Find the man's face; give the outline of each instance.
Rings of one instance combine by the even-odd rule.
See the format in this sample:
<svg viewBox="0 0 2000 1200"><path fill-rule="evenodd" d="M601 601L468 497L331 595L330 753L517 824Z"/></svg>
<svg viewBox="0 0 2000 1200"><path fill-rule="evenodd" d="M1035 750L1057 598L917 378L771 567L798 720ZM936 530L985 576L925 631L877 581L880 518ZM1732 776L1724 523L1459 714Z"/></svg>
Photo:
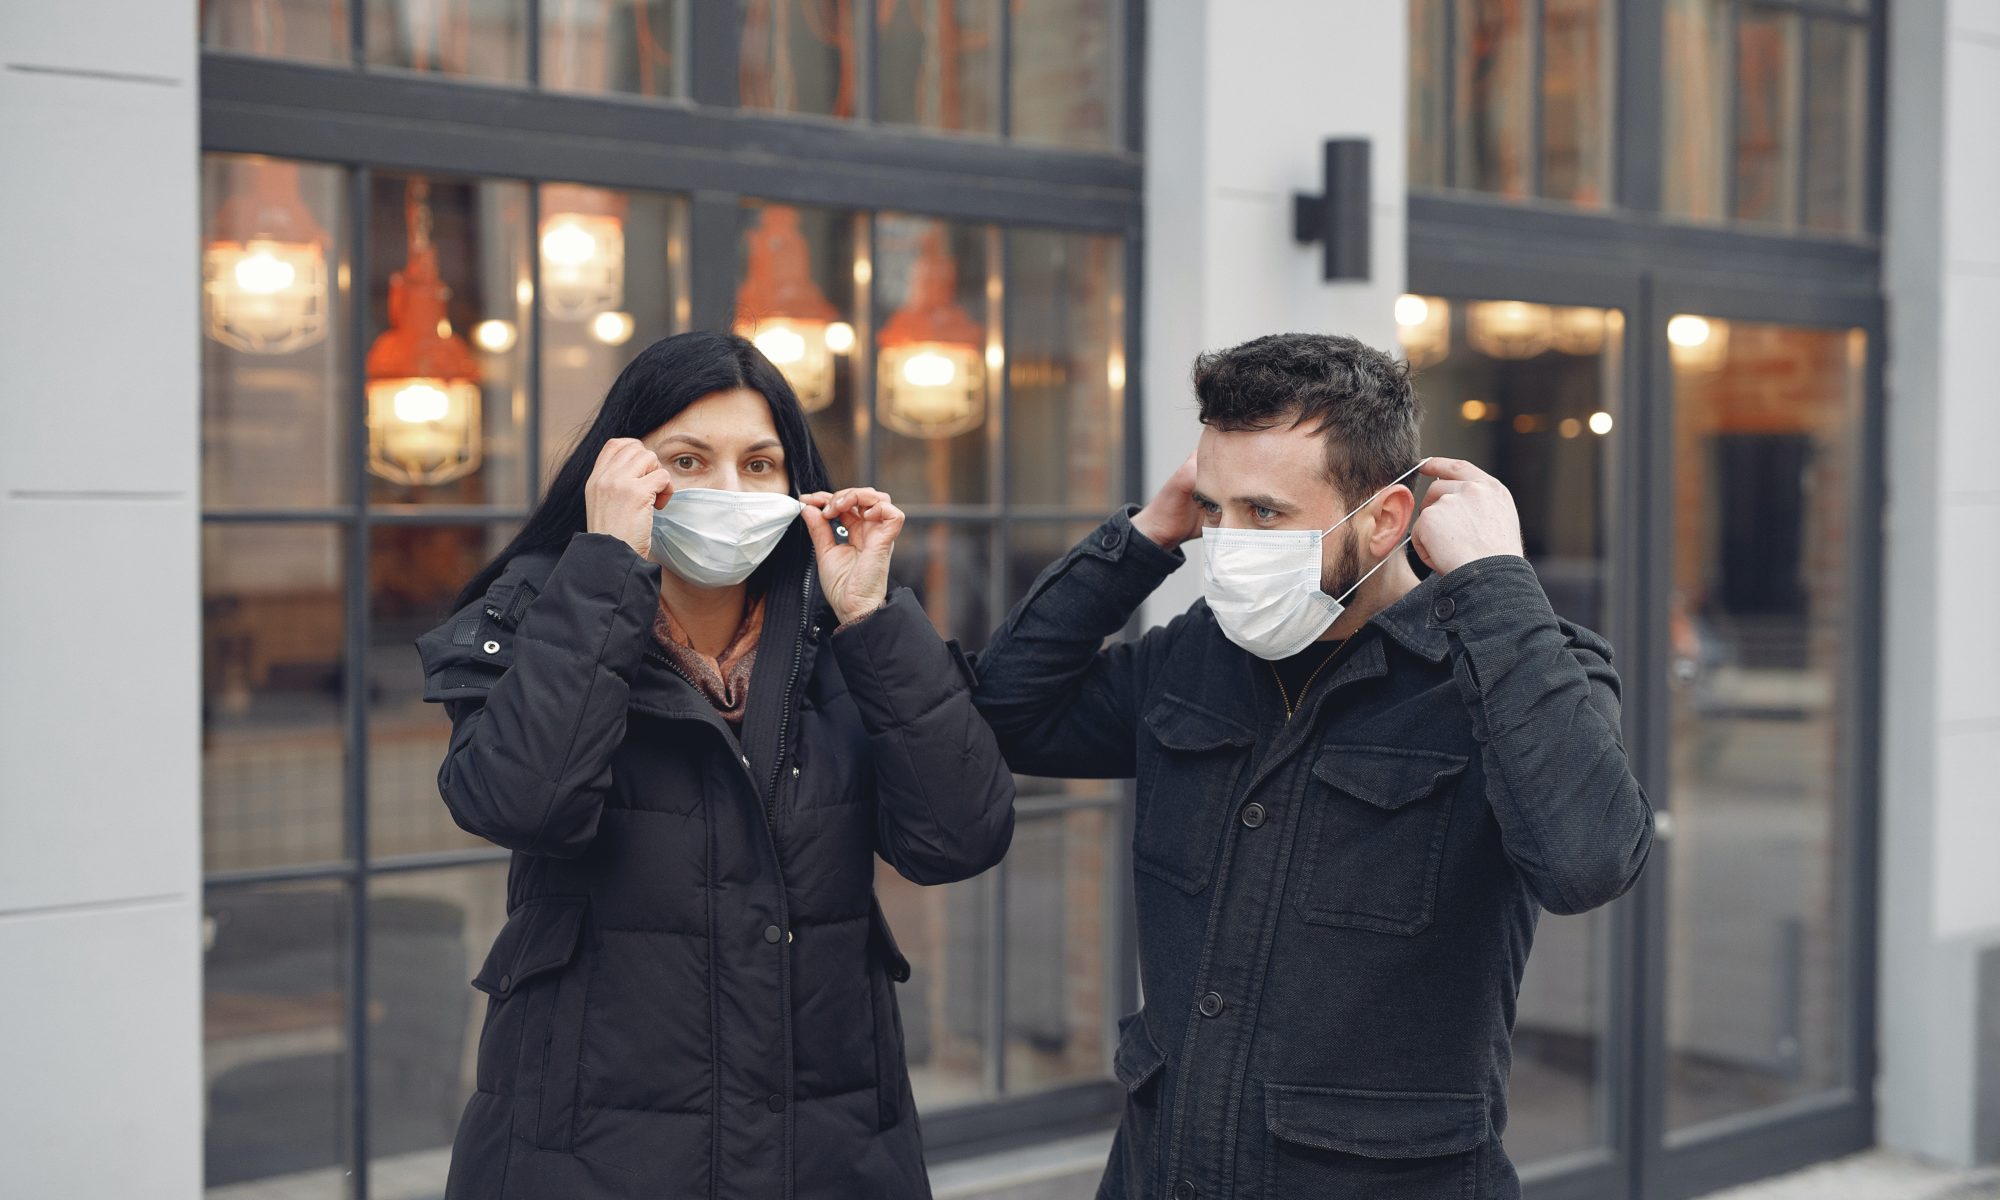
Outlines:
<svg viewBox="0 0 2000 1200"><path fill-rule="evenodd" d="M1280 423L1262 430L1225 431L1205 426L1198 440L1194 497L1205 527L1282 530L1325 530L1346 515L1348 508L1327 477L1325 437L1309 427ZM1330 595L1342 595L1361 575L1362 522L1358 519L1341 527L1322 543L1321 588Z"/></svg>

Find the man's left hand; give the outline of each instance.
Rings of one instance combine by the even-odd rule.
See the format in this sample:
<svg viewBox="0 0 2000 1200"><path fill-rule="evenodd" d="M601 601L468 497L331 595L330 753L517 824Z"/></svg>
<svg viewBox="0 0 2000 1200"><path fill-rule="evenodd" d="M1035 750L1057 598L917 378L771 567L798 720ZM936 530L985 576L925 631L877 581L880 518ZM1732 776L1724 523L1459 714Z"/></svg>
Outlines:
<svg viewBox="0 0 2000 1200"><path fill-rule="evenodd" d="M1432 457L1418 471L1432 479L1420 514L1412 530L1412 542L1425 563L1439 574L1446 574L1470 562L1495 555L1524 555L1519 519L1512 495L1502 483L1468 461Z"/></svg>

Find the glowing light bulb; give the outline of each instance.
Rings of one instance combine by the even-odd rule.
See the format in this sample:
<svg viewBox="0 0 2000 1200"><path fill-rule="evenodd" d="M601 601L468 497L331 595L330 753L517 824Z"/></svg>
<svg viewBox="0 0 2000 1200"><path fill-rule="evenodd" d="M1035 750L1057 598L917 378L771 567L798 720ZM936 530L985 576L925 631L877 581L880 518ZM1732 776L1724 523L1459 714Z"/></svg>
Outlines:
<svg viewBox="0 0 2000 1200"><path fill-rule="evenodd" d="M772 325L759 332L753 340L758 349L775 364L781 367L798 363L803 360L807 348L805 338L791 328L783 325Z"/></svg>
<svg viewBox="0 0 2000 1200"><path fill-rule="evenodd" d="M1424 297L1412 294L1404 294L1397 299L1394 306L1394 313L1397 324L1405 328L1412 328L1424 325L1430 314L1430 305Z"/></svg>
<svg viewBox="0 0 2000 1200"><path fill-rule="evenodd" d="M1673 345L1686 348L1693 348L1703 346L1711 337L1711 327L1708 321L1701 317L1682 313L1670 319L1667 326L1667 337Z"/></svg>
<svg viewBox="0 0 2000 1200"><path fill-rule="evenodd" d="M591 320L590 327L592 336L604 344L615 346L624 344L633 334L635 326L633 317L627 313L615 311L601 312Z"/></svg>
<svg viewBox="0 0 2000 1200"><path fill-rule="evenodd" d="M833 322L827 326L824 337L827 348L835 353L845 353L852 349L855 342L855 332L850 324L843 322Z"/></svg>
<svg viewBox="0 0 2000 1200"><path fill-rule="evenodd" d="M517 336L516 328L511 322L500 319L489 319L480 322L474 327L473 338L480 348L492 353L503 353L513 347Z"/></svg>
<svg viewBox="0 0 2000 1200"><path fill-rule="evenodd" d="M1615 425L1611 414L1605 411L1597 411L1592 413L1588 420L1588 425L1592 432L1600 436L1608 434Z"/></svg>
<svg viewBox="0 0 2000 1200"><path fill-rule="evenodd" d="M397 419L411 424L442 420L449 410L449 398L443 390L429 382L416 382L402 388L395 395L393 405Z"/></svg>
<svg viewBox="0 0 2000 1200"><path fill-rule="evenodd" d="M567 267L578 267L590 261L597 252L597 241L588 231L571 221L553 222L543 236L542 245L543 254L552 263Z"/></svg>
<svg viewBox="0 0 2000 1200"><path fill-rule="evenodd" d="M260 247L236 264L234 274L236 283L244 292L259 295L271 295L291 286L297 278L297 271L292 265L274 256L268 248Z"/></svg>
<svg viewBox="0 0 2000 1200"><path fill-rule="evenodd" d="M911 356L903 366L903 378L909 385L917 387L945 387L952 383L956 375L956 366L948 357L931 351L925 351Z"/></svg>

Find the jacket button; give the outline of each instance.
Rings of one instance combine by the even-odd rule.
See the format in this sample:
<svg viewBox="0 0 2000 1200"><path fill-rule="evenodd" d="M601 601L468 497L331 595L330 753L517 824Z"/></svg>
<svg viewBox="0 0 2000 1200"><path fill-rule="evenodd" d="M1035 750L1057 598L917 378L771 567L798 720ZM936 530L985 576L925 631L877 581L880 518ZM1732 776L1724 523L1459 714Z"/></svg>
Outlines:
<svg viewBox="0 0 2000 1200"><path fill-rule="evenodd" d="M1190 1180L1182 1179L1175 1184L1172 1192L1173 1200L1196 1200L1198 1189Z"/></svg>
<svg viewBox="0 0 2000 1200"><path fill-rule="evenodd" d="M501 647L498 641L489 639L483 643L482 649L487 655L497 654Z"/></svg>
<svg viewBox="0 0 2000 1200"><path fill-rule="evenodd" d="M778 925L773 924L766 927L763 937L766 942L774 944L779 942L783 936L783 932Z"/></svg>
<svg viewBox="0 0 2000 1200"><path fill-rule="evenodd" d="M1221 1014L1226 1006L1223 997L1217 992L1211 991L1201 996L1198 1007L1200 1012L1203 1016L1212 1018Z"/></svg>
<svg viewBox="0 0 2000 1200"><path fill-rule="evenodd" d="M1445 596L1437 599L1433 606L1432 612L1434 617L1440 621L1448 620L1455 614L1455 603L1452 597Z"/></svg>
<svg viewBox="0 0 2000 1200"><path fill-rule="evenodd" d="M1264 807L1259 802L1250 802L1241 810L1240 819L1244 826L1253 829L1259 828L1265 821L1267 813Z"/></svg>
<svg viewBox="0 0 2000 1200"><path fill-rule="evenodd" d="M800 777L801 773L801 769L797 766L794 766L791 771L792 777L796 779Z"/></svg>
<svg viewBox="0 0 2000 1200"><path fill-rule="evenodd" d="M785 1099L782 1095L776 1094L772 1094L767 1101L767 1105L771 1112L776 1113L782 1112L785 1107Z"/></svg>
<svg viewBox="0 0 2000 1200"><path fill-rule="evenodd" d="M1111 549L1116 547L1119 541L1117 534L1113 531L1106 531L1100 536L1099 541L1101 546L1106 549Z"/></svg>
<svg viewBox="0 0 2000 1200"><path fill-rule="evenodd" d="M499 981L499 988L503 993L511 990L513 982L511 974L504 974Z"/></svg>

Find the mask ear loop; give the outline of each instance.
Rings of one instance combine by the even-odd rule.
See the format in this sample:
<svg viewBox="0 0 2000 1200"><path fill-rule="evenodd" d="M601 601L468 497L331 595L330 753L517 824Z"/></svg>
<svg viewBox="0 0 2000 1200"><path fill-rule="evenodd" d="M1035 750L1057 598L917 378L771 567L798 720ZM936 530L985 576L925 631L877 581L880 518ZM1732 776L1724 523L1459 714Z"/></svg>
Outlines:
<svg viewBox="0 0 2000 1200"><path fill-rule="evenodd" d="M1336 598L1335 602L1342 604L1370 578L1391 561L1413 540L1414 516L1410 527L1389 554L1366 572L1348 589ZM1336 528L1357 513L1363 510L1392 488L1416 472L1432 458L1426 457L1376 493L1366 502L1332 528Z"/></svg>

